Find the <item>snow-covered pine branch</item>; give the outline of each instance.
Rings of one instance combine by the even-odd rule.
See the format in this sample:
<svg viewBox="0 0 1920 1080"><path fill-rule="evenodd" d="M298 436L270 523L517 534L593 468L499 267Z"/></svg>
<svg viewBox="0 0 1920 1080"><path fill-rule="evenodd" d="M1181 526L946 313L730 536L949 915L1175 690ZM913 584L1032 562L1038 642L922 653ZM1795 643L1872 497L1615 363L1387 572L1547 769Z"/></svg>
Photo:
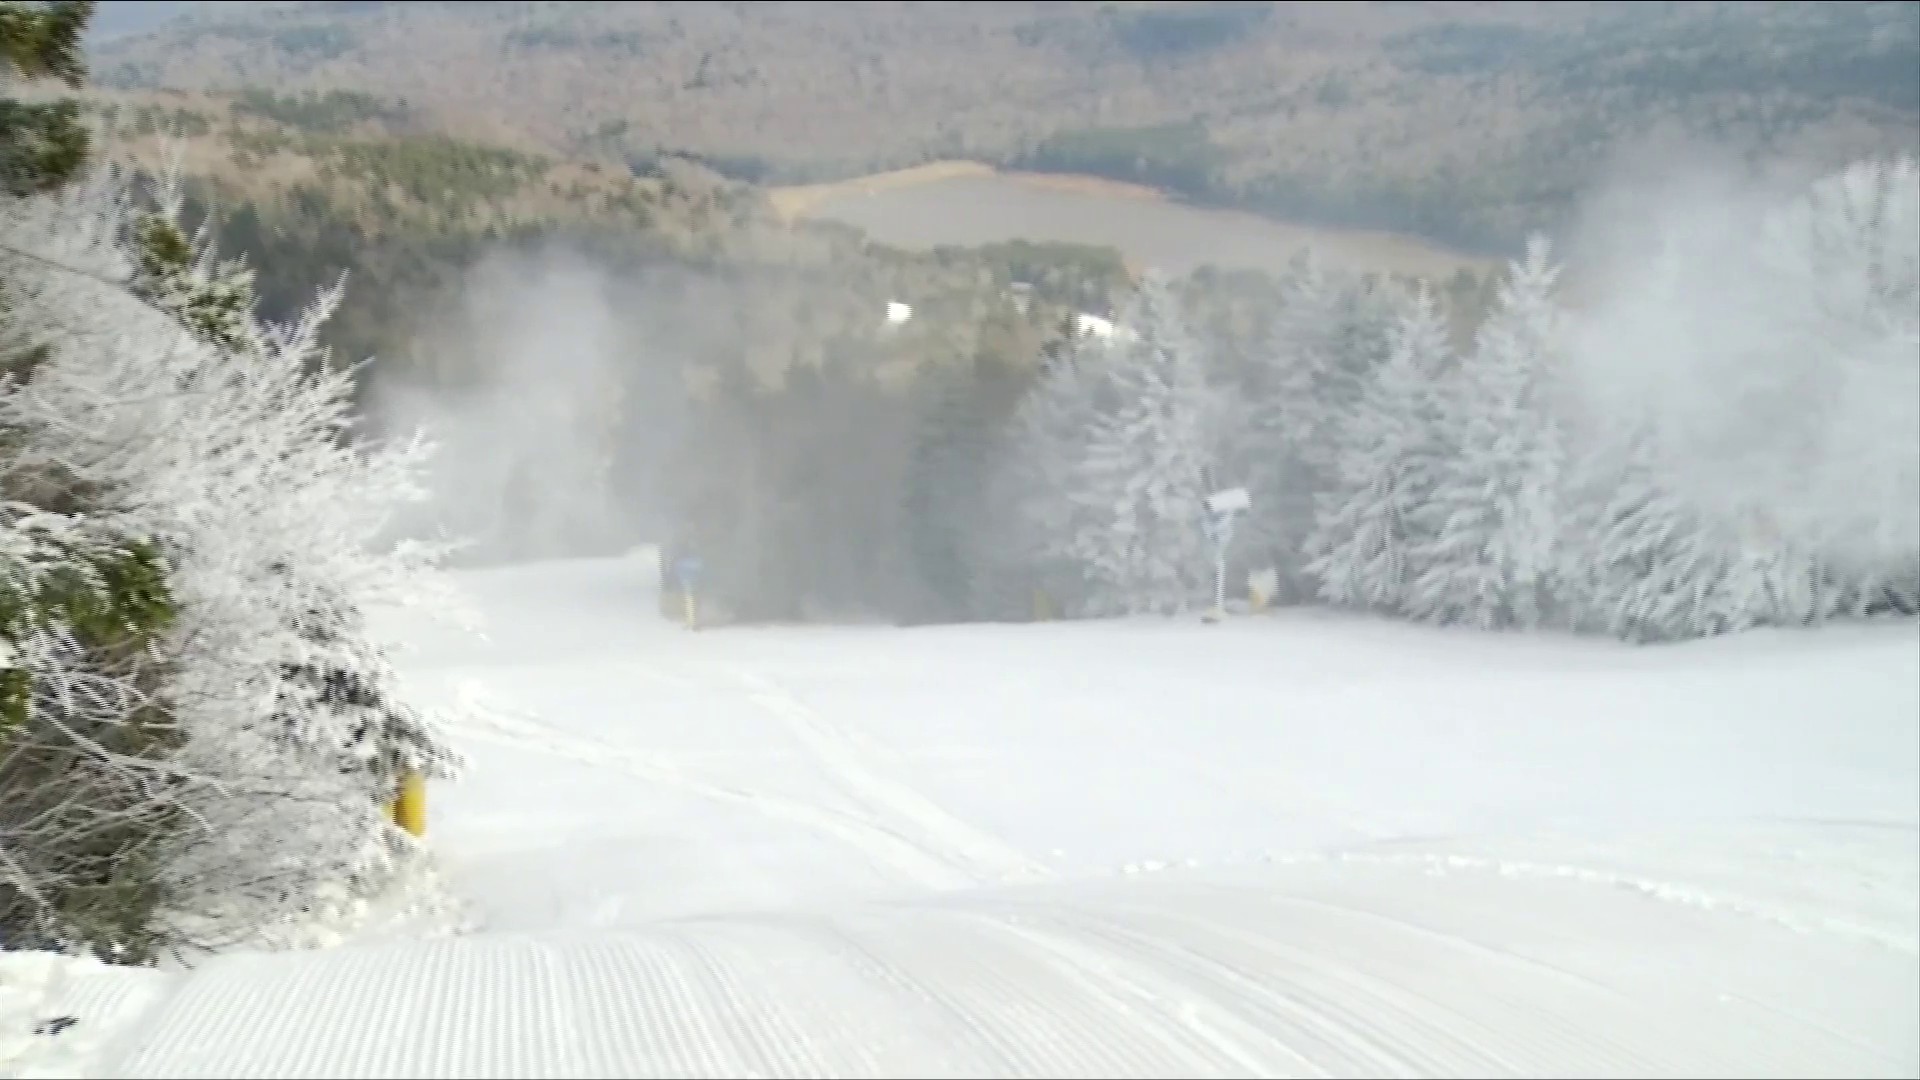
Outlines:
<svg viewBox="0 0 1920 1080"><path fill-rule="evenodd" d="M152 918L168 897L151 868L161 847L182 830L188 781L172 766L179 735L164 707L152 697L163 669L152 645L172 615L161 563L152 548L76 517L9 500L0 506L0 792L0 929L9 947L88 952L129 963L150 960L158 950ZM18 474L9 469L0 482L11 489Z"/></svg>

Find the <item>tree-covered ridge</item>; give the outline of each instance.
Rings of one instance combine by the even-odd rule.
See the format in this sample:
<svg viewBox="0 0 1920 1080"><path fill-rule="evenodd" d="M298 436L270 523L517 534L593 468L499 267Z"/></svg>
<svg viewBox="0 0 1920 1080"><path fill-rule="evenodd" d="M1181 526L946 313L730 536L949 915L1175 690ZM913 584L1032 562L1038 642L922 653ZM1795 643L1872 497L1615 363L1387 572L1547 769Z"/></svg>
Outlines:
<svg viewBox="0 0 1920 1080"><path fill-rule="evenodd" d="M1113 316L1132 276L1112 250L1020 242L909 253L874 244L846 226L787 222L769 214L759 192L670 155L633 170L412 133L404 108L349 100L344 117L309 115L279 99L117 94L100 96L112 152L143 168L158 168L164 138L181 145L195 205L215 208L223 245L251 256L263 311L279 319L297 313L312 283L349 271L349 289L325 332L338 360L377 358L356 377L362 399L378 402L397 392L505 402L504 411L448 455L475 471L465 489L499 493L449 511L448 527L479 540L467 557L494 558L603 549L611 528L542 497L558 489L603 491L629 526L712 544L714 573L742 617L882 609L917 619L1004 608L1009 595L941 539L943 522L982 517L997 499L983 457L1048 354L1078 335L1076 315ZM557 249L596 266L620 325L595 391L582 393L559 368L500 382L524 324L559 318L580 298L549 288L542 253ZM1268 274L1206 271L1179 285L1192 323L1226 356L1253 355L1282 284ZM577 441L577 479L534 481L526 470L559 466L500 433L532 422ZM1457 327L1470 327L1486 284L1465 276L1437 284ZM498 287L477 288L474 272L504 259L521 268ZM786 493L818 486L820 499L795 500ZM382 414L382 422L402 431L406 417ZM890 303L912 314L890 323Z"/></svg>
<svg viewBox="0 0 1920 1080"><path fill-rule="evenodd" d="M223 248L248 255L262 312L276 319L297 316L313 284L349 272L348 289L322 332L337 362L375 358L354 377L361 400L378 403L402 392L459 400L501 393L512 403L472 445L456 438L446 459L475 465L507 498L499 506L480 499L452 514L449 524L477 541L468 558L591 550L605 532L515 501L526 461L488 459L516 442L496 433L538 419L577 435L588 455L624 454L621 473L586 464L575 486L635 484L632 457L640 446L665 454L703 454L697 441L665 438L673 412L751 411L768 479L841 473L863 454L869 490L881 490L895 462L885 445L810 436L825 416L846 416L839 430L895 438L927 388L968 371L999 371L1015 387L1075 311L1105 312L1125 287L1129 273L1113 250L1021 242L910 253L873 244L847 226L780 221L757 191L671 155L629 169L411 133L406 121L356 106L352 125L242 98L99 94L109 153L146 173L161 169L170 145L185 171L190 213L212 210ZM591 263L622 292L608 303L629 317L630 342L606 361L624 371L593 404L591 425L536 404L570 388L562 377L503 390L493 369L515 332L487 319L488 308L539 320L524 304L544 295L539 255L556 249ZM829 542L872 510L890 517L897 503L789 506L752 543L764 552ZM685 513L690 521L721 520L777 493L745 482L696 491L712 461L688 473L676 499L733 501L734 511ZM533 265L476 309L474 275L490 263L519 257ZM899 579L866 574L857 547L836 546L842 595L869 602L854 584ZM665 495L652 500L648 527L671 530L678 515ZM760 589L775 611L812 587L793 573L795 593ZM552 547L551 531L571 524L571 540ZM902 324L888 322L890 303L912 313ZM396 433L407 425L388 411L377 418ZM718 564L760 576L749 559ZM650 375L666 354L672 357L668 375ZM291 127L268 112L309 124Z"/></svg>
<svg viewBox="0 0 1920 1080"><path fill-rule="evenodd" d="M263 84L401 98L443 131L492 133L550 153L639 158L670 148L753 182L816 182L951 157L1068 170L1165 185L1184 197L1316 222L1400 229L1456 244L1514 249L1527 229L1553 225L1594 169L1653 130L1669 127L1746 152L1802 157L1830 166L1887 144L1912 149L1920 106L1920 7L1912 3L1454 4L1077 3L925 4L863 2L788 6L407 3L352 7L307 3L214 12L106 50L103 63L128 85L237 88Z"/></svg>
<svg viewBox="0 0 1920 1080"><path fill-rule="evenodd" d="M344 356L380 355L388 368L406 365L414 341L408 313L454 288L459 272L495 245L538 245L558 238L623 259L673 260L717 268L758 267L808 284L809 325L822 335L843 324L867 325L888 299L912 302L922 312L913 333L940 326L965 337L975 331L963 317L978 304L941 295L999 294L1015 281L1032 284L1043 308L1102 308L1126 275L1116 252L1067 245L1014 242L975 249L913 253L880 248L842 225L783 222L773 215L761 191L671 154L636 163L569 159L420 131L407 106L362 95L278 96L252 90L234 96L97 92L90 100L107 136L105 152L147 173L160 169L163 146L179 144L189 194L221 215L224 240L261 266L258 288L269 313L286 314L312 281L350 270L356 282L327 333Z"/></svg>
<svg viewBox="0 0 1920 1080"><path fill-rule="evenodd" d="M743 214L752 198L738 187L709 182L704 188L659 176L640 177L617 165L579 162L415 130L404 107L357 95L281 97L259 90L231 96L94 94L93 105L114 156L152 169L163 145L184 141L190 174L255 202L316 196L346 203L372 228L425 224L443 231L507 229L520 222L628 215L636 226L697 231L719 224L712 218Z"/></svg>

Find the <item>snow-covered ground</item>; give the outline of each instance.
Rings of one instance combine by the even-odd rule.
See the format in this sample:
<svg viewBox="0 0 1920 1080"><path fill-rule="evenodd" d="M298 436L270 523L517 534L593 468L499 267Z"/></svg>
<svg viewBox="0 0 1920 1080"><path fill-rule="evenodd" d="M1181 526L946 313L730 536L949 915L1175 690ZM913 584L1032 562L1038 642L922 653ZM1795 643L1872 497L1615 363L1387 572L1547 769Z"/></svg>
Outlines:
<svg viewBox="0 0 1920 1080"><path fill-rule="evenodd" d="M657 620L647 567L608 559L488 571L466 579L490 622L488 642L420 622L409 670L425 695L483 703L490 718L458 732L474 764L465 782L432 792L430 833L447 880L472 900L477 934L312 953L226 957L187 974L100 971L46 957L0 956L0 1074L114 1076L963 1076L1800 1075L1920 1076L1920 630L1911 625L1774 633L1651 650L1585 640L1450 633L1310 611L1210 626L1164 621L938 628L743 628L690 633Z"/></svg>

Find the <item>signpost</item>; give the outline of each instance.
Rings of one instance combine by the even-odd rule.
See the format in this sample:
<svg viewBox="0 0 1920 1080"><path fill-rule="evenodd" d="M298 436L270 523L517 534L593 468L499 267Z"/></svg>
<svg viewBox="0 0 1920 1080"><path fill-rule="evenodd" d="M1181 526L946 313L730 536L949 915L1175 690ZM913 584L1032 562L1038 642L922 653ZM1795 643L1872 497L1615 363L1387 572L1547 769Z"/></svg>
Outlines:
<svg viewBox="0 0 1920 1080"><path fill-rule="evenodd" d="M1248 491L1243 486L1217 491L1207 497L1204 528L1215 549L1214 605L1205 621L1214 622L1225 618L1225 589L1228 552L1238 515L1250 509L1251 501Z"/></svg>

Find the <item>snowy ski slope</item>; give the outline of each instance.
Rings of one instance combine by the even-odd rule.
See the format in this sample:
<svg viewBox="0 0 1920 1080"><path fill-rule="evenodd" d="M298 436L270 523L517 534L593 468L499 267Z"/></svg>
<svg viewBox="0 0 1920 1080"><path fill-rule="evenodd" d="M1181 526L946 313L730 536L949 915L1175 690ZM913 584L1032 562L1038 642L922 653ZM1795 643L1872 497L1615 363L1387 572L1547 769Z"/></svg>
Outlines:
<svg viewBox="0 0 1920 1080"><path fill-rule="evenodd" d="M1314 612L1205 625L1151 621L1002 627L737 629L691 634L656 620L645 566L605 559L470 574L491 640L409 623L421 692L484 702L489 717L458 732L475 765L466 782L433 792L431 833L446 877L472 900L480 926L471 936L360 944L323 953L231 956L186 973L104 971L43 956L0 956L0 1074L134 1077L1133 1076L1919 1076L1920 1048L1920 631L1910 625L1748 636L1669 649L1443 632Z"/></svg>

